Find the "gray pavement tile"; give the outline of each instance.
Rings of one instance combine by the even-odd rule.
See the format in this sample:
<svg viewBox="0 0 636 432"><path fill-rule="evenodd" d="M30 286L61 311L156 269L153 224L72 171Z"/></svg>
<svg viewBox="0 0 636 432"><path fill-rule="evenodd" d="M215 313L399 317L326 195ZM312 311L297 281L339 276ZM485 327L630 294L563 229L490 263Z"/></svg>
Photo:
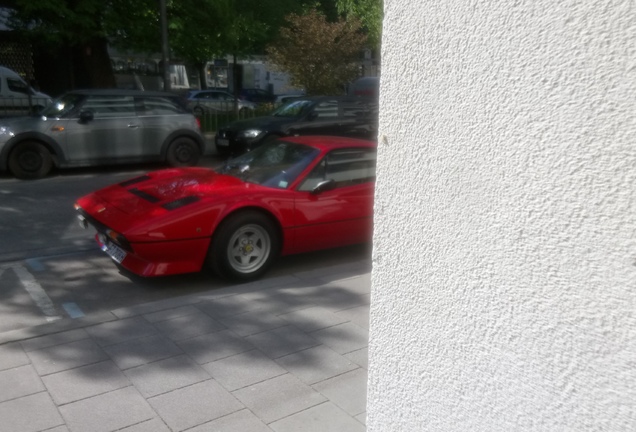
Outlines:
<svg viewBox="0 0 636 432"><path fill-rule="evenodd" d="M86 328L87 332L102 346L112 345L126 341L157 334L157 331L154 326L141 317L124 319L100 324Z"/></svg>
<svg viewBox="0 0 636 432"><path fill-rule="evenodd" d="M361 349L344 354L344 356L359 365L364 369L368 370L368 347L366 347Z"/></svg>
<svg viewBox="0 0 636 432"><path fill-rule="evenodd" d="M156 414L142 396L131 386L120 389L65 405L59 408L71 432L106 432L113 431L154 418Z"/></svg>
<svg viewBox="0 0 636 432"><path fill-rule="evenodd" d="M33 365L40 375L43 376L62 371L86 365L100 362L108 359L107 355L92 339L83 339L77 341L53 346L39 350L31 351L27 353L31 360Z"/></svg>
<svg viewBox="0 0 636 432"><path fill-rule="evenodd" d="M240 336L248 336L275 328L284 326L289 324L287 322L271 314L258 311L258 312L247 313L218 318L218 320L230 330Z"/></svg>
<svg viewBox="0 0 636 432"><path fill-rule="evenodd" d="M62 426L55 427L51 429L45 429L47 430L42 432L69 432L69 430L67 426L65 425L60 425Z"/></svg>
<svg viewBox="0 0 636 432"><path fill-rule="evenodd" d="M337 407L330 403L324 403L313 407L270 424L270 427L276 432L295 432L299 431L308 432L363 432L366 430L365 426L345 413Z"/></svg>
<svg viewBox="0 0 636 432"><path fill-rule="evenodd" d="M193 314L201 312L194 306L192 305L187 305L178 307L164 310L142 315L146 320L152 323L171 319Z"/></svg>
<svg viewBox="0 0 636 432"><path fill-rule="evenodd" d="M270 428L247 409L244 409L196 427L188 430L187 432L273 432Z"/></svg>
<svg viewBox="0 0 636 432"><path fill-rule="evenodd" d="M330 347L339 354L344 354L364 348L368 346L368 331L352 323L348 322L310 333L312 337Z"/></svg>
<svg viewBox="0 0 636 432"><path fill-rule="evenodd" d="M187 356L183 355L182 356L174 357L126 370L124 373L130 380L144 397L150 397L154 396L210 379L211 377L204 369Z"/></svg>
<svg viewBox="0 0 636 432"><path fill-rule="evenodd" d="M318 383L312 386L318 391L339 407L352 416L358 415L366 411L367 379L368 375L366 370L362 369L357 369Z"/></svg>
<svg viewBox="0 0 636 432"><path fill-rule="evenodd" d="M210 380L199 383L148 399L155 410L173 431L180 431L206 423L244 408L242 404L230 393L224 389L215 380Z"/></svg>
<svg viewBox="0 0 636 432"><path fill-rule="evenodd" d="M322 307L312 307L296 311L295 311L278 316L304 331L309 332L329 327L349 321L349 319L343 316L338 315Z"/></svg>
<svg viewBox="0 0 636 432"><path fill-rule="evenodd" d="M261 311L277 315L296 310L304 309L313 306L315 300L305 294L310 287L301 286L301 284L296 283L291 285L274 287L267 290L256 291L243 294L241 297L250 303L255 310Z"/></svg>
<svg viewBox="0 0 636 432"><path fill-rule="evenodd" d="M294 275L300 279L316 279L328 281L339 280L358 276L361 273L365 273L371 270L371 260L360 260L360 261L349 263L336 265L325 268L294 273Z"/></svg>
<svg viewBox="0 0 636 432"><path fill-rule="evenodd" d="M286 374L232 392L241 402L263 421L267 424L324 402L326 398L290 374Z"/></svg>
<svg viewBox="0 0 636 432"><path fill-rule="evenodd" d="M88 333L83 329L75 329L68 331L42 336L36 338L25 340L21 342L22 346L26 352L47 348L53 346L76 341L89 338Z"/></svg>
<svg viewBox="0 0 636 432"><path fill-rule="evenodd" d="M183 354L183 352L175 343L161 335L149 336L138 339L104 347L104 351L109 355L119 368L123 370L135 367Z"/></svg>
<svg viewBox="0 0 636 432"><path fill-rule="evenodd" d="M242 314L259 310L263 306L256 302L252 301L242 295L237 294L200 302L196 306L206 314L216 319L223 317Z"/></svg>
<svg viewBox="0 0 636 432"><path fill-rule="evenodd" d="M195 337L219 331L225 329L223 325L209 316L202 312L178 317L155 323L156 328L169 338L176 341Z"/></svg>
<svg viewBox="0 0 636 432"><path fill-rule="evenodd" d="M279 358L275 361L306 383L313 384L355 369L360 368L357 364L335 352L324 345L311 348Z"/></svg>
<svg viewBox="0 0 636 432"><path fill-rule="evenodd" d="M131 426L118 430L118 432L170 432L170 430L163 420L159 418L155 418L150 420L139 423L135 425Z"/></svg>
<svg viewBox="0 0 636 432"><path fill-rule="evenodd" d="M173 309L179 306L189 305L199 301L197 297L193 296L184 296L182 297L172 298L128 307L120 308L112 311L112 314L121 319L147 314L168 309Z"/></svg>
<svg viewBox="0 0 636 432"><path fill-rule="evenodd" d="M0 345L0 371L13 368L24 365L29 364L30 360L19 343L15 342L4 344L5 345Z"/></svg>
<svg viewBox="0 0 636 432"><path fill-rule="evenodd" d="M258 347L262 351L271 358L275 359L289 354L319 345L318 341L295 327L292 325L278 328L247 337L246 340Z"/></svg>
<svg viewBox="0 0 636 432"><path fill-rule="evenodd" d="M112 391L123 387L130 386L130 382L111 360L96 364L82 367L61 372L43 377L42 379L49 392L57 404L61 405L100 394Z"/></svg>
<svg viewBox="0 0 636 432"><path fill-rule="evenodd" d="M35 394L1 403L0 404L0 432L35 432L45 430L65 424L50 396L45 392Z"/></svg>
<svg viewBox="0 0 636 432"><path fill-rule="evenodd" d="M254 346L245 340L239 337L229 330L225 330L177 342L177 345L182 349L199 364L203 364L254 349Z"/></svg>
<svg viewBox="0 0 636 432"><path fill-rule="evenodd" d="M354 417L357 420L362 424L366 426L366 411Z"/></svg>
<svg viewBox="0 0 636 432"><path fill-rule="evenodd" d="M364 329L369 330L369 309L370 309L368 305L364 305L356 307L339 311L335 313L337 316L341 317L346 320L352 322L360 327Z"/></svg>
<svg viewBox="0 0 636 432"><path fill-rule="evenodd" d="M274 361L270 359L258 350L253 350L202 365L203 368L216 380L227 389L231 391L288 373L287 371Z"/></svg>
<svg viewBox="0 0 636 432"><path fill-rule="evenodd" d="M24 365L11 369L0 371L0 402L1 402L25 396L47 390L32 365Z"/></svg>
<svg viewBox="0 0 636 432"><path fill-rule="evenodd" d="M361 295L365 295L370 293L371 289L371 272L360 275L358 274L353 277L334 280L330 282L331 285Z"/></svg>

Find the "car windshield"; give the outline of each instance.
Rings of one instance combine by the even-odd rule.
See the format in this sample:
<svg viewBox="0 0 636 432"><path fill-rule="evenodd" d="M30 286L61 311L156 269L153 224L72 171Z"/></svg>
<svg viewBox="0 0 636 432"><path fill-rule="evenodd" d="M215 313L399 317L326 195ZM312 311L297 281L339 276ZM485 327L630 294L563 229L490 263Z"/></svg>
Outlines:
<svg viewBox="0 0 636 432"><path fill-rule="evenodd" d="M319 150L312 147L280 140L276 140L263 145L250 152L244 154L236 158L228 160L219 173L234 176L247 182L280 189L286 189L319 154Z"/></svg>
<svg viewBox="0 0 636 432"><path fill-rule="evenodd" d="M55 99L52 104L43 109L39 114L40 115L48 117L63 117L75 108L83 98L83 96L78 94L65 94L59 98Z"/></svg>
<svg viewBox="0 0 636 432"><path fill-rule="evenodd" d="M293 100L277 108L272 114L273 116L286 117L298 117L313 103L308 100Z"/></svg>

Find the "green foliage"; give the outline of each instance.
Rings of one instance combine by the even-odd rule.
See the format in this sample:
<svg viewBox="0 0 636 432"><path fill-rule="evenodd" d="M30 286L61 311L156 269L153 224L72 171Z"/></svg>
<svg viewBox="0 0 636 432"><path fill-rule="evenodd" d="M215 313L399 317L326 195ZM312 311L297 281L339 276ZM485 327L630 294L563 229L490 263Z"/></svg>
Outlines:
<svg viewBox="0 0 636 432"><path fill-rule="evenodd" d="M346 19L350 17L357 17L362 23L368 34L370 44L375 47L379 46L381 38L382 23L383 15L383 0L337 0L337 7L339 14L343 15Z"/></svg>
<svg viewBox="0 0 636 432"><path fill-rule="evenodd" d="M343 93L345 84L358 75L359 61L367 42L367 37L361 30L361 22L355 18L345 21L328 22L323 14L314 9L304 15L292 14L286 17L287 26L281 28L279 39L268 47L269 60L278 68L290 74L293 85L304 87L307 93L314 95Z"/></svg>

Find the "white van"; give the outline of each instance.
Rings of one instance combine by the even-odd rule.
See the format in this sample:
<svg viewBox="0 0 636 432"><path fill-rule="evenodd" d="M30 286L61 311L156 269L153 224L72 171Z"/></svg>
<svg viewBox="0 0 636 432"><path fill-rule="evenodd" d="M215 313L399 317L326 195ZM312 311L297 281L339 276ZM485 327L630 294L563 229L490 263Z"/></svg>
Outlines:
<svg viewBox="0 0 636 432"><path fill-rule="evenodd" d="M43 93L34 90L14 71L5 67L0 66L0 117L20 115L24 115L37 112L51 103L51 97Z"/></svg>

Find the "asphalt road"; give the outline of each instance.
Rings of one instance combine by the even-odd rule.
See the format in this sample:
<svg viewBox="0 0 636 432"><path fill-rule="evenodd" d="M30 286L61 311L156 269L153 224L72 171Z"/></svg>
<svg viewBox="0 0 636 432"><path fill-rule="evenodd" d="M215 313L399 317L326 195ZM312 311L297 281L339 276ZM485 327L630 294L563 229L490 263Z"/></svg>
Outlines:
<svg viewBox="0 0 636 432"><path fill-rule="evenodd" d="M149 279L138 278L123 272L97 248L92 231L82 229L78 224L73 204L77 198L94 190L150 170L163 168L159 165L134 166L65 170L56 172L44 179L33 181L21 181L4 174L0 174L0 332L41 324L62 318L78 318L118 308L210 290L223 289L228 284L205 272L193 274ZM370 258L370 246L357 246L334 250L282 258L264 278L271 278ZM222 162L217 158L211 157L203 160L202 165L212 167Z"/></svg>

